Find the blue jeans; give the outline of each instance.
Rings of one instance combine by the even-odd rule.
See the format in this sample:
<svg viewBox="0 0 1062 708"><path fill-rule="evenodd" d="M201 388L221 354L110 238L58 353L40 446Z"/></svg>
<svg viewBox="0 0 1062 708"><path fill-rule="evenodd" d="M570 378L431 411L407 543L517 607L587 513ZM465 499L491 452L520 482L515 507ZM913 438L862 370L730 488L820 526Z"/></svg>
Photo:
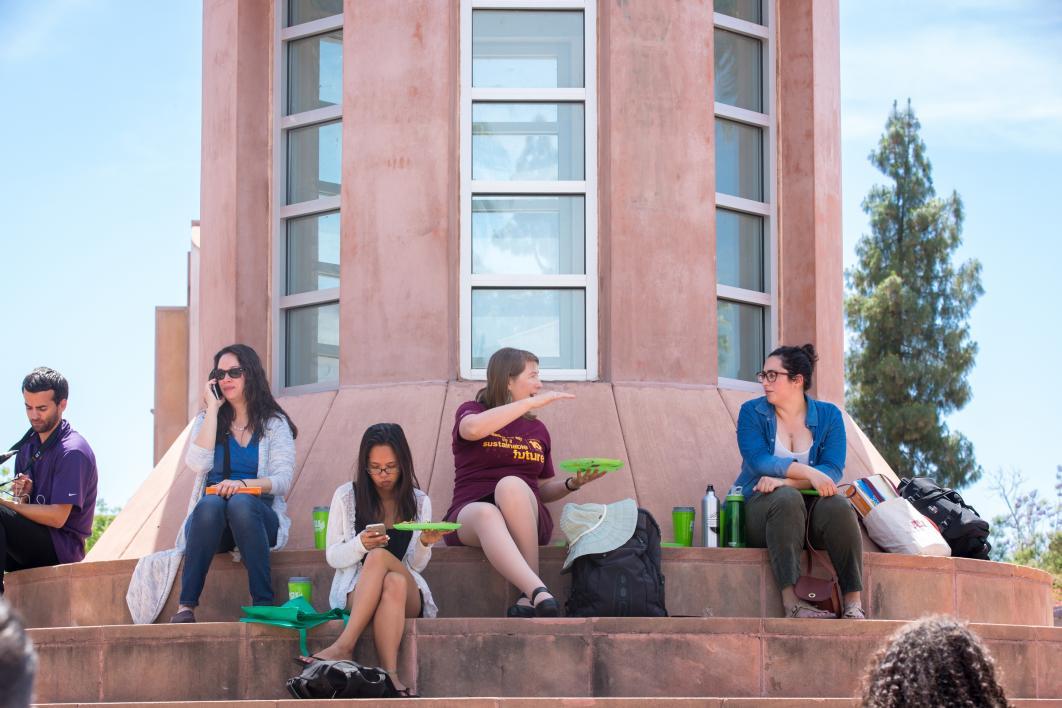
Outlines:
<svg viewBox="0 0 1062 708"><path fill-rule="evenodd" d="M268 605L273 603L269 553L276 540L279 524L278 516L271 506L253 495L235 494L228 499L213 495L202 496L187 521L185 527L186 546L179 604L190 607L197 606L213 555L238 547L247 570L250 594L254 605Z"/></svg>

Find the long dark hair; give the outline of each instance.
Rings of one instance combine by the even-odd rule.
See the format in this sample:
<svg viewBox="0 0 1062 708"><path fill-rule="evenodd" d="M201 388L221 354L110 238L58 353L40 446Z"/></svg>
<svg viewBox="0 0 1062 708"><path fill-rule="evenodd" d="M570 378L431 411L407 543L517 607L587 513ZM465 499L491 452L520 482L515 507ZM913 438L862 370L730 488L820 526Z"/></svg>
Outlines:
<svg viewBox="0 0 1062 708"><path fill-rule="evenodd" d="M402 427L394 423L377 423L367 428L361 441L353 485L355 493L355 532L360 533L369 523L379 523L383 521L383 510L380 497L368 472L370 451L376 446L387 445L393 450L399 466L399 475L395 491L398 520L415 520L417 513L417 503L414 491L420 487L414 471L412 455Z"/></svg>
<svg viewBox="0 0 1062 708"><path fill-rule="evenodd" d="M488 409L500 406L511 402L508 386L510 379L520 375L529 363L539 364L538 356L529 351L506 347L498 350L491 356L488 363L486 385L477 392L476 401ZM533 418L529 413L526 417Z"/></svg>
<svg viewBox="0 0 1062 708"><path fill-rule="evenodd" d="M770 352L769 357L778 356L791 379L800 374L803 378L803 390L806 391L810 389L815 366L818 358L814 347L810 342L799 347L795 346L781 346Z"/></svg>
<svg viewBox="0 0 1062 708"><path fill-rule="evenodd" d="M294 439L299 433L295 424L273 397L261 360L253 348L243 344L233 344L223 348L214 355L212 371L217 369L221 357L226 354L234 355L243 369L244 387L243 395L247 404L249 427L256 436L261 437L264 433L266 424L273 416L280 416L286 421ZM219 409L216 444L225 444L235 413L227 399Z"/></svg>
<svg viewBox="0 0 1062 708"><path fill-rule="evenodd" d="M997 681L994 663L983 643L964 623L945 616L930 616L907 624L895 633L874 658L864 684L863 706L874 708L899 708L903 706L979 706L1003 708L1008 705L1004 691Z"/></svg>

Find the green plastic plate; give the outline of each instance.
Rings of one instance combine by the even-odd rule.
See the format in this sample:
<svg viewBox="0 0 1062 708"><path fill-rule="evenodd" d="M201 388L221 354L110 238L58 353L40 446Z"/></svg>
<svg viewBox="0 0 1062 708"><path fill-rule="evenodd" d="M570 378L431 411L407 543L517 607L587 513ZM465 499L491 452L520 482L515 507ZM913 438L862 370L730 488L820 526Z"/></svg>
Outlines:
<svg viewBox="0 0 1062 708"><path fill-rule="evenodd" d="M461 524L454 522L400 522L393 525L395 529L405 531L453 531L461 528Z"/></svg>
<svg viewBox="0 0 1062 708"><path fill-rule="evenodd" d="M623 461L617 459L603 458L577 458L562 461L558 463L563 470L576 473L594 468L607 472L614 471L621 469L624 465Z"/></svg>
<svg viewBox="0 0 1062 708"><path fill-rule="evenodd" d="M819 496L819 492L814 489L804 489L800 490L803 495L810 496Z"/></svg>
<svg viewBox="0 0 1062 708"><path fill-rule="evenodd" d="M676 542L669 542L665 541L660 543L662 547L675 548L686 548L691 547L684 544L674 543Z"/></svg>

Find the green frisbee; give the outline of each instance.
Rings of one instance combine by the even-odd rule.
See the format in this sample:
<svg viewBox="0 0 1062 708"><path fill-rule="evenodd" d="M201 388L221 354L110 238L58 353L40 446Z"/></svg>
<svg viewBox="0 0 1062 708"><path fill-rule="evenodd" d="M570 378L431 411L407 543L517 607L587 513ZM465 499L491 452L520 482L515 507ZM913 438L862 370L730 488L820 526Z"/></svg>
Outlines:
<svg viewBox="0 0 1062 708"><path fill-rule="evenodd" d="M679 543L663 541L661 544L662 547L673 548L686 548L691 547L684 544L679 544Z"/></svg>
<svg viewBox="0 0 1062 708"><path fill-rule="evenodd" d="M603 458L577 458L562 461L558 463L561 468L566 471L575 473L582 472L595 468L605 472L615 471L621 469L624 465L623 461L617 459Z"/></svg>
<svg viewBox="0 0 1062 708"><path fill-rule="evenodd" d="M393 528L404 531L455 531L461 527L461 523L451 522L400 522L395 524Z"/></svg>

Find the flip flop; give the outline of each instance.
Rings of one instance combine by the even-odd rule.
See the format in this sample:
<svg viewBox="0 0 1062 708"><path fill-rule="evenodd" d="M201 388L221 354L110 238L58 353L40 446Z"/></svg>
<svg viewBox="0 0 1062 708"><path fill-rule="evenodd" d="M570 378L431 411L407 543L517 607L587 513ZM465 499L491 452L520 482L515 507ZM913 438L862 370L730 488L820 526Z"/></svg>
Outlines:
<svg viewBox="0 0 1062 708"><path fill-rule="evenodd" d="M310 655L308 656L299 656L293 659L293 662L297 665L305 668L314 664L320 661L325 661L325 660L315 655Z"/></svg>

